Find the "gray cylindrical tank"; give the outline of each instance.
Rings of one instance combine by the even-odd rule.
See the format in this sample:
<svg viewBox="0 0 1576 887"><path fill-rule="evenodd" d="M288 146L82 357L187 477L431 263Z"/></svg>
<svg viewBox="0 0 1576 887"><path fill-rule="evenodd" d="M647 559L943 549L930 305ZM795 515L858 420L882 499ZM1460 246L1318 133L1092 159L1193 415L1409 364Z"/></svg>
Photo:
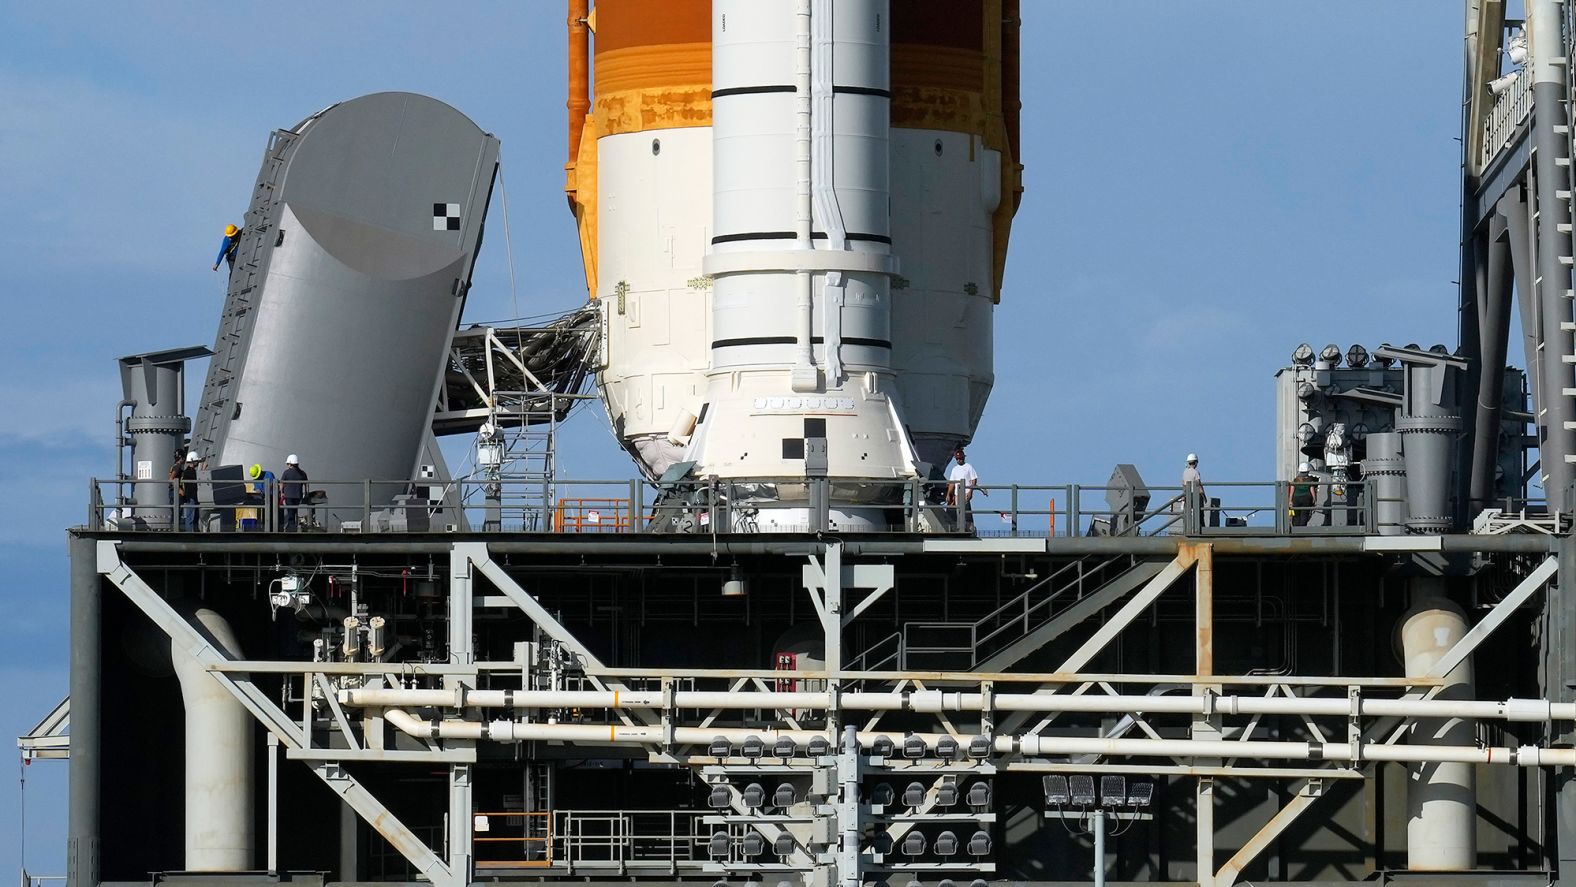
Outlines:
<svg viewBox="0 0 1576 887"><path fill-rule="evenodd" d="M256 274L261 284L247 297L232 284L226 324L241 296L253 301L244 344L227 364L223 327L197 428L210 465L260 465L279 473L288 454L297 454L315 489L327 491L329 505L361 505L361 485L324 483L362 480L403 481L412 477L431 418L452 334L463 304L497 165L498 142L457 110L435 99L408 93L378 93L335 105L276 138L265 156L258 194L271 178L273 200L253 200L234 275ZM404 484L374 486L373 505L386 504Z"/></svg>
<svg viewBox="0 0 1576 887"><path fill-rule="evenodd" d="M1407 518L1405 461L1402 455L1402 438L1397 433L1374 433L1366 438L1367 454L1362 463L1363 477L1367 486L1366 495L1373 497L1376 532L1380 535L1405 535Z"/></svg>
<svg viewBox="0 0 1576 887"><path fill-rule="evenodd" d="M184 360L210 355L207 348L193 347L123 357L119 360L124 400L134 406L125 426L132 445L131 497L133 506L132 517L139 527L166 529L173 525L172 488L166 481L177 451L192 426L184 408Z"/></svg>

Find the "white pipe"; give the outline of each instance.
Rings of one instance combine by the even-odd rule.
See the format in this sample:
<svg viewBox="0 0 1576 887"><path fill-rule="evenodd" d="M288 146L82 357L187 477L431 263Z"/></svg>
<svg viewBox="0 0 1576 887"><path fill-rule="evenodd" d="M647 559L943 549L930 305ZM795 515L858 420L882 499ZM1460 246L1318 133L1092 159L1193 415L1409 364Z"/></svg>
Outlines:
<svg viewBox="0 0 1576 887"><path fill-rule="evenodd" d="M1476 814L1474 770L1469 761L1416 758L1424 764L1409 768L1408 797L1408 869L1415 871L1468 871L1476 866ZM1467 618L1461 609L1443 597L1440 579L1422 578L1410 581L1414 604L1401 621L1400 635L1407 676L1429 675L1436 664L1468 631ZM1418 719L1411 724L1406 740L1412 750L1459 746L1474 741L1474 721L1448 716ZM1438 696L1447 701L1471 696L1473 689L1472 664L1468 657L1447 675Z"/></svg>
<svg viewBox="0 0 1576 887"><path fill-rule="evenodd" d="M1208 697L1196 696L1025 694L998 694L991 699L996 711L1051 712L1111 714L1184 714L1349 716L1352 702L1345 698L1230 696ZM342 704L367 707L526 708L660 709L667 703L660 691L548 691L460 690L346 689L338 692ZM1501 701L1438 699L1360 699L1357 713L1369 717L1462 718L1524 722L1576 721L1576 704L1514 698ZM727 709L824 710L830 701L828 694L815 692L679 691L673 694L673 706L682 709ZM983 693L918 691L905 693L839 693L838 707L866 711L909 711L925 713L980 711L984 705Z"/></svg>
<svg viewBox="0 0 1576 887"><path fill-rule="evenodd" d="M800 250L813 250L812 137L813 126L811 33L812 29L811 0L796 0L795 15L796 32L795 57L795 225L796 247ZM813 362L813 273L808 269L799 269L796 276L796 334L795 363L791 371L790 384L793 391L814 391L819 385Z"/></svg>
<svg viewBox="0 0 1576 887"><path fill-rule="evenodd" d="M831 0L813 0L812 133L814 159L811 168L814 201L827 236L827 250L844 251L848 249L847 229L837 198L834 179L835 166L834 93L833 73L834 35ZM824 368L829 388L840 384L843 373L841 359L842 308L844 299L842 271L833 270L826 273L822 299Z"/></svg>
<svg viewBox="0 0 1576 887"><path fill-rule="evenodd" d="M1212 740L1166 740L1024 735L995 737L992 742L994 752L1027 756L1090 754L1135 757L1202 757L1310 760L1354 760L1348 743ZM486 722L447 720L434 723L395 708L384 712L389 723L414 737L425 738L513 741L555 741L607 743L661 744L666 741L663 726L551 724L503 720ZM1576 766L1576 749L1563 748L1389 745L1369 743L1360 745L1359 759L1410 762L1455 762L1528 766ZM783 737L802 745L817 737L833 740L825 731L736 728L673 727L673 743L702 746L719 737L738 744L754 737L768 747ZM878 738L888 738L900 748L905 739L918 738L925 743L927 752L933 752L938 741L950 735L932 733L895 735L863 730L856 735L861 746L869 749ZM950 736L963 748L971 736Z"/></svg>
<svg viewBox="0 0 1576 887"><path fill-rule="evenodd" d="M253 720L246 710L206 667L182 648L172 648L172 658L185 706L185 787L185 870L203 872L239 872L254 870L255 836L253 817ZM239 642L223 617L210 609L197 609L190 617L193 624L216 647L236 659L244 658Z"/></svg>

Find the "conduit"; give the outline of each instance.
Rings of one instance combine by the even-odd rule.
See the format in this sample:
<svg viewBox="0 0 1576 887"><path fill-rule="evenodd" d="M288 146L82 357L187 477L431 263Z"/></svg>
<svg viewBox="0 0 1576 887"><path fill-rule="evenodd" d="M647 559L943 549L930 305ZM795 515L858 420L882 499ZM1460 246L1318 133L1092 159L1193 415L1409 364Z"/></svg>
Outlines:
<svg viewBox="0 0 1576 887"><path fill-rule="evenodd" d="M797 250L813 250L812 138L813 124L812 79L812 15L811 0L796 0L795 15L795 183L795 237ZM818 386L817 374L813 364L813 274L809 267L799 267L796 272L797 312L795 327L795 359L790 381L792 390L802 392L815 391Z"/></svg>
<svg viewBox="0 0 1576 887"><path fill-rule="evenodd" d="M1353 702L1346 698L1231 696L1187 696L1028 694L993 694L990 706L997 711L1142 714L1340 716L1353 715ZM668 703L661 691L545 691L473 690L459 689L347 689L339 691L340 703L355 707L448 708L502 708L661 709ZM1458 718L1525 722L1576 721L1576 704L1530 699L1487 701L1452 699L1358 699L1356 714L1369 717ZM825 692L679 691L672 694L672 706L679 709L726 709L824 710L830 700ZM907 711L923 713L981 711L985 700L981 693L921 691L902 693L839 693L838 708L866 711Z"/></svg>
<svg viewBox="0 0 1576 887"><path fill-rule="evenodd" d="M1129 757L1200 757L1354 761L1451 762L1531 766L1576 766L1576 749L1553 749L1536 747L1414 746L1359 743L1355 757L1352 744L1338 743L1218 740L1173 740L1027 736L998 736L991 740L993 752L1031 757L1088 754ZM787 738L802 746L813 738L832 739L826 732L803 730L762 730L743 728L720 728L562 724L499 720L486 722L424 720L398 708L383 712L388 722L409 735L424 739L519 741L556 741L604 743L705 745L720 737L738 746L751 739L762 742L766 758L776 740ZM925 744L926 754L934 754L939 740L950 739L964 747L971 737L929 733L894 736L872 731L857 732L859 746L869 749L880 739L901 743L917 739Z"/></svg>

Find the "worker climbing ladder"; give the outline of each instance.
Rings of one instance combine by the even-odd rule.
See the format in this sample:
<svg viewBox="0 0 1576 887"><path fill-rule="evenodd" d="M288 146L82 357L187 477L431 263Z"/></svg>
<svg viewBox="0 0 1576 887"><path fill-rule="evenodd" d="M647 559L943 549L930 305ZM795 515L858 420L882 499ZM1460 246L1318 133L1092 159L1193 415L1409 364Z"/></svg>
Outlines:
<svg viewBox="0 0 1576 887"><path fill-rule="evenodd" d="M253 325L256 306L254 302L270 253L264 246L277 229L279 205L276 196L281 172L285 169L291 148L299 136L299 131L278 130L272 134L262 170L256 183L236 252L213 355L205 382L193 435L193 451L205 456L216 454L228 423L237 416L237 405L232 404L234 385L242 367Z"/></svg>

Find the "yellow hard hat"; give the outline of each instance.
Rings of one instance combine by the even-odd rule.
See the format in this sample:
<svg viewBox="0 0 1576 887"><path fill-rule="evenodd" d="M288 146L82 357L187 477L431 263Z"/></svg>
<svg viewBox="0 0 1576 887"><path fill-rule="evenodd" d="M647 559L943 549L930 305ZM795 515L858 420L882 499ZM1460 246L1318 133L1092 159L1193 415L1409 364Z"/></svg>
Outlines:
<svg viewBox="0 0 1576 887"><path fill-rule="evenodd" d="M225 227L225 236L233 236L237 234L239 230L236 225L230 224Z"/></svg>
<svg viewBox="0 0 1576 887"><path fill-rule="evenodd" d="M250 467L249 474L252 479L258 479L262 476L263 470L261 465L255 463Z"/></svg>

